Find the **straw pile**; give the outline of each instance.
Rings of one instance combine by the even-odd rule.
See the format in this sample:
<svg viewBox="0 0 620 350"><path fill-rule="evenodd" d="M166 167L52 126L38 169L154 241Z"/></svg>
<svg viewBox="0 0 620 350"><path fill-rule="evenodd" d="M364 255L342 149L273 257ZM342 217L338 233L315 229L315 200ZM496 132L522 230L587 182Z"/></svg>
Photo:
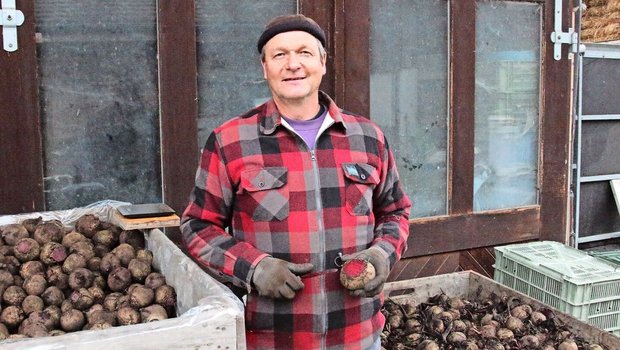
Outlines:
<svg viewBox="0 0 620 350"><path fill-rule="evenodd" d="M603 42L620 40L620 0L584 0L587 7L583 13L581 25L581 40L585 42Z"/></svg>

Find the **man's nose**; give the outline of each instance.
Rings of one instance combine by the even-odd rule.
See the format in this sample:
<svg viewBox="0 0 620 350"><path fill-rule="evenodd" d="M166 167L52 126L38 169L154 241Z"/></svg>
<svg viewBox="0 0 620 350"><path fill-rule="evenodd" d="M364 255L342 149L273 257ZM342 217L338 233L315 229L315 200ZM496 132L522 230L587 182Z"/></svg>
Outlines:
<svg viewBox="0 0 620 350"><path fill-rule="evenodd" d="M291 70L295 70L301 67L300 62L298 55L294 54L292 54L288 56L287 64L287 68Z"/></svg>

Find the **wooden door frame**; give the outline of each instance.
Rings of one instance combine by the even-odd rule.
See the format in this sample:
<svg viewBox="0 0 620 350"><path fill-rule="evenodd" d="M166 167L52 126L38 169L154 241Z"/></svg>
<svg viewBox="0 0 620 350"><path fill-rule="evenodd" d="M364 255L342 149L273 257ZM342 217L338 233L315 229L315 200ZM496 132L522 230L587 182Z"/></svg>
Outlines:
<svg viewBox="0 0 620 350"><path fill-rule="evenodd" d="M44 210L42 138L38 95L39 84L37 77L37 65L35 35L34 10L34 1L16 0L16 8L24 13L24 23L17 28L18 50L13 52L7 52L0 48L0 162L2 169L0 173L0 215ZM0 31L0 40L2 40L2 31Z"/></svg>
<svg viewBox="0 0 620 350"><path fill-rule="evenodd" d="M538 205L477 213L473 213L474 148L475 28L469 24L475 23L475 0L450 0L451 12L460 14L451 18L451 85L449 158L459 162L450 161L448 215L410 220L409 248L403 257L414 257L539 239L568 242L569 217L569 188L571 125L571 63L568 59L568 48L565 44L562 49L562 60L556 61L553 57L553 47L549 39L554 27L554 0L533 0L529 2L541 3L544 9L541 57L543 56L541 101L542 121L540 127L540 188ZM370 79L368 47L370 19L369 0L351 0L321 1L301 0L300 11L312 17L325 28L329 28L328 42L334 46L327 51L333 57L331 71L334 77L326 79L323 89L332 93L338 103L347 109L365 115L369 115L369 83ZM568 0L563 1L563 30L570 26L572 8Z"/></svg>
<svg viewBox="0 0 620 350"><path fill-rule="evenodd" d="M158 1L158 40L159 74L161 153L162 161L162 199L180 215L188 204L190 192L194 184L194 179L199 157L197 134L198 93L197 88L196 30L194 1Z"/></svg>
<svg viewBox="0 0 620 350"><path fill-rule="evenodd" d="M543 66L541 111L543 115L540 131L540 205L480 213L472 212L473 156L473 131L458 126L473 122L474 33L462 16L472 16L476 0L451 0L452 11L458 11L460 20L452 22L452 33L461 33L458 41L451 37L453 56L451 72L460 79L451 79L451 159L467 159L453 166L449 175L449 214L444 216L416 219L410 222L411 234L406 258L537 239L567 242L568 223L571 116L571 62L567 59L568 49L564 44L560 62L553 59L553 47L548 39L553 28L553 0L536 1L543 4ZM159 2L157 6L162 168L163 197L178 213L184 209L192 186L199 153L197 145L197 73L194 1L182 2ZM33 1L16 0L16 5L25 15L26 20L18 30L20 52L0 54L0 107L2 112L0 142L3 170L0 174L0 215L44 210L41 122L39 114L36 51ZM369 64L370 0L299 0L300 12L315 18L328 32L328 73L322 86L343 107L363 115L369 115ZM564 32L569 27L571 10L570 1L564 0Z"/></svg>

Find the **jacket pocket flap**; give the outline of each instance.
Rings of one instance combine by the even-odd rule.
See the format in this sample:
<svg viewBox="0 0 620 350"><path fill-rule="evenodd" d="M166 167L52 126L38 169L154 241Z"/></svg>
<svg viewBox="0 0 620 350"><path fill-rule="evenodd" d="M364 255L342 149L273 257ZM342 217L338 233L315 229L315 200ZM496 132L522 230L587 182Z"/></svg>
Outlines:
<svg viewBox="0 0 620 350"><path fill-rule="evenodd" d="M270 167L266 168L252 169L243 171L241 175L241 186L250 192L253 192L278 188L282 187L287 181L287 169L284 167Z"/></svg>
<svg viewBox="0 0 620 350"><path fill-rule="evenodd" d="M377 169L371 165L362 163L343 163L342 166L345 176L351 180L358 183L367 184L379 184L379 175Z"/></svg>

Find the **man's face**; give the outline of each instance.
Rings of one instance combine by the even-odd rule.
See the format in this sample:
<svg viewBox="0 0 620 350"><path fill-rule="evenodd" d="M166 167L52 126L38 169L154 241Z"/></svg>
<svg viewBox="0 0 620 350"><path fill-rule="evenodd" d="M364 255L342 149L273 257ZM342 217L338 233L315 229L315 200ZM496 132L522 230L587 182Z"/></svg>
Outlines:
<svg viewBox="0 0 620 350"><path fill-rule="evenodd" d="M320 56L318 40L309 33L302 31L293 31L277 34L264 45L264 59L262 63L264 77L268 83L276 102L287 103L301 103L307 98L316 98L322 77L326 72L325 57Z"/></svg>

